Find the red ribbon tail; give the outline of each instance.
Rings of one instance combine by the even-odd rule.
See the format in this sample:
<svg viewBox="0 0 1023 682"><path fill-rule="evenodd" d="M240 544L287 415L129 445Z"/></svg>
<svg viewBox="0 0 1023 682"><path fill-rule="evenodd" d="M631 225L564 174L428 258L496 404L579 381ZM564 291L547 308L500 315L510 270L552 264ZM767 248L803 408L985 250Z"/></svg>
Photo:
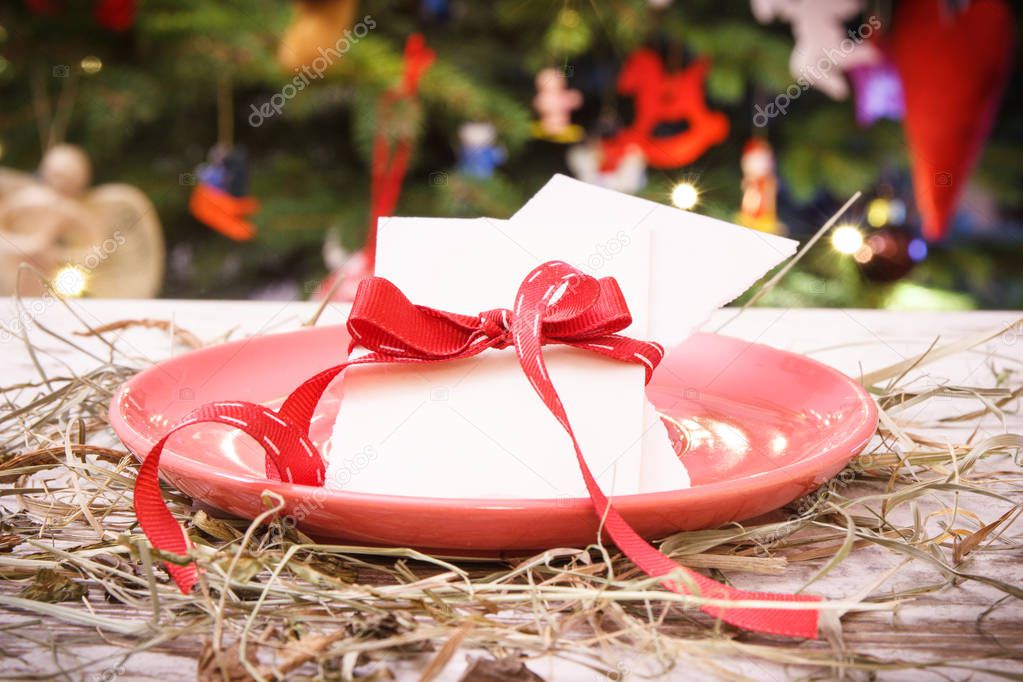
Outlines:
<svg viewBox="0 0 1023 682"><path fill-rule="evenodd" d="M727 608L711 606L705 606L702 610L709 615L716 617L730 624L747 630L790 637L817 639L819 630L819 609L814 607L803 609L742 608ZM738 590L725 586L727 591L726 598L735 601L773 601L789 603L802 602L819 604L823 601L821 597L814 595L788 595Z"/></svg>
<svg viewBox="0 0 1023 682"><path fill-rule="evenodd" d="M186 556L192 544L186 532L177 522L163 500L159 483L159 464L166 442L176 432L198 423L217 423L237 428L264 448L267 479L310 485L323 486L325 470L323 459L304 431L296 428L266 406L242 401L208 403L188 414L163 436L147 455L141 466L135 483L133 499L135 512L144 533L154 547L161 551ZM167 569L182 592L187 594L198 580L198 570L193 562L186 565L164 562Z"/></svg>
<svg viewBox="0 0 1023 682"><path fill-rule="evenodd" d="M167 438L167 435L150 451L139 470L134 489L134 505L136 516L144 533L154 547L165 552L181 555L187 555L191 545L184 530L176 521L163 500L159 485L158 469L160 455ZM163 562L166 568L182 593L188 594L197 581L199 572L194 564L182 565L169 562Z"/></svg>
<svg viewBox="0 0 1023 682"><path fill-rule="evenodd" d="M740 590L717 582L679 564L644 540L609 503L586 465L576 442L576 451L582 473L596 510L605 516L605 528L613 543L638 567L648 575L665 578L660 582L665 588L678 594L689 595L694 593L686 581L672 580L671 576L681 571L695 587L700 597L724 600L793 603L808 603L807 609L778 609L767 607L726 607L708 604L700 607L707 614L747 630L790 637L817 639L819 623L819 610L809 605L822 602L821 598L814 595L794 595Z"/></svg>
<svg viewBox="0 0 1023 682"><path fill-rule="evenodd" d="M570 437L581 473L596 514L604 520L604 528L614 544L639 568L651 577L661 578L661 585L678 594L693 594L689 586L670 577L680 572L694 583L701 597L733 601L751 599L758 601L790 602L816 602L820 599L812 596L745 592L724 585L682 566L644 540L614 508L600 487L586 462L564 407L547 370L542 351L543 345L537 334L557 287L576 270L564 263L550 262L539 266L530 273L519 290L513 314L512 334L519 362L537 394ZM818 609L777 609L753 607L724 607L706 604L700 607L704 612L748 630L793 637L816 638L818 633ZM648 382L656 359L662 354L661 347L611 335L577 345L622 361L644 364ZM648 353L639 353L638 346L651 346Z"/></svg>

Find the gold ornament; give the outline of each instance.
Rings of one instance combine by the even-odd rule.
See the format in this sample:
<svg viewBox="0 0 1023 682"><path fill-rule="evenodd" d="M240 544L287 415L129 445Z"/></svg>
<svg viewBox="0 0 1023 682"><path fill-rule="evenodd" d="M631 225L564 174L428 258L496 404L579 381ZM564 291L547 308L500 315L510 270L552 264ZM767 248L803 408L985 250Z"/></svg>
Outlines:
<svg viewBox="0 0 1023 682"><path fill-rule="evenodd" d="M345 43L345 32L352 27L358 6L356 0L299 0L295 5L294 15L280 42L277 54L278 62L286 69L294 71L310 66L318 59L330 64L347 50Z"/></svg>

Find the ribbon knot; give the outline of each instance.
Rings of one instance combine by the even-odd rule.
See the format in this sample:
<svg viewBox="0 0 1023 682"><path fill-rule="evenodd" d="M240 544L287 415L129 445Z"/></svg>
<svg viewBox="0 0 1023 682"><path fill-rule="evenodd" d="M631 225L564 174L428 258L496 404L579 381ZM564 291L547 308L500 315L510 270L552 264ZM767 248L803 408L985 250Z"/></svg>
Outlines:
<svg viewBox="0 0 1023 682"><path fill-rule="evenodd" d="M323 486L325 466L308 435L313 413L325 389L341 372L353 365L391 363L426 363L470 357L487 349L514 346L520 366L540 399L565 431L597 517L605 533L646 574L658 578L663 588L682 594L695 594L705 599L700 608L708 614L750 630L799 637L817 637L819 597L807 595L786 595L738 590L683 567L645 541L617 511L600 488L585 459L568 416L548 372L541 348L550 343L564 344L617 360L644 365L648 382L664 351L659 345L616 334L631 324L631 317L622 292L613 278L595 279L562 262L552 261L538 266L521 283L511 310L497 308L475 315L463 315L412 304L392 282L375 276L361 282L348 322L353 343L370 351L317 374L295 389L276 413L265 406L237 401L206 404L177 423L151 450L139 471L134 498L137 517L146 535L159 550L185 555L191 543L165 505L159 489L158 464L161 451L172 433L200 422L214 422L236 426L265 447L267 476L298 484ZM197 580L197 568L167 563L168 569L181 589L187 592ZM760 602L759 606L730 607L730 601ZM770 603L789 603L775 609Z"/></svg>
<svg viewBox="0 0 1023 682"><path fill-rule="evenodd" d="M361 281L348 321L353 347L360 346L370 351L376 359L433 361L466 358L492 348L500 349L522 342L535 342L541 345L559 343L595 351L629 362L644 362L650 375L664 353L658 344L629 340L627 352L619 352L617 340L612 340L612 347L590 345L595 340L607 341L607 337L627 327L633 321L624 297L614 278L596 279L563 262L551 261L537 268L523 284L516 299L515 309L496 308L471 316L441 310L412 303L396 285L384 278L372 277ZM515 332L519 318L528 321L517 336Z"/></svg>
<svg viewBox="0 0 1023 682"><path fill-rule="evenodd" d="M480 314L479 318L480 330L487 340L487 346L498 349L504 348L512 344L510 325L511 310L500 308L486 311Z"/></svg>

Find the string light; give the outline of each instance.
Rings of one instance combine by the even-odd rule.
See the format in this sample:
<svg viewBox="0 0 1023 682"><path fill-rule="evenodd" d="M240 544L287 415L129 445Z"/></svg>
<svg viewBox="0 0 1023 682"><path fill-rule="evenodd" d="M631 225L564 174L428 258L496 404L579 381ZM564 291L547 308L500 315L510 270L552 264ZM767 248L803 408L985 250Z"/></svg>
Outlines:
<svg viewBox="0 0 1023 682"><path fill-rule="evenodd" d="M864 243L853 255L853 257L858 263L863 264L869 263L875 254L873 248L868 244Z"/></svg>
<svg viewBox="0 0 1023 682"><path fill-rule="evenodd" d="M99 72L103 66L101 59L95 56L86 56L81 61L80 66L85 73L91 75Z"/></svg>
<svg viewBox="0 0 1023 682"><path fill-rule="evenodd" d="M681 182L676 184L671 193L671 201L677 207L684 210L691 210L697 205L699 198L699 192L696 186L689 182Z"/></svg>
<svg viewBox="0 0 1023 682"><path fill-rule="evenodd" d="M928 253L928 246L926 241L920 238L913 238L910 242L907 248L908 255L911 260L915 262L919 262L924 260Z"/></svg>
<svg viewBox="0 0 1023 682"><path fill-rule="evenodd" d="M863 236L859 229L853 225L839 225L832 234L831 242L836 251L848 255L855 255L860 251L864 244Z"/></svg>
<svg viewBox="0 0 1023 682"><path fill-rule="evenodd" d="M79 297L85 292L87 284L87 272L77 265L69 264L61 268L56 274L53 279L53 287L59 295L69 297Z"/></svg>
<svg viewBox="0 0 1023 682"><path fill-rule="evenodd" d="M877 198L869 203L866 216L869 224L874 227L881 227L888 223L890 211L889 200L885 198Z"/></svg>

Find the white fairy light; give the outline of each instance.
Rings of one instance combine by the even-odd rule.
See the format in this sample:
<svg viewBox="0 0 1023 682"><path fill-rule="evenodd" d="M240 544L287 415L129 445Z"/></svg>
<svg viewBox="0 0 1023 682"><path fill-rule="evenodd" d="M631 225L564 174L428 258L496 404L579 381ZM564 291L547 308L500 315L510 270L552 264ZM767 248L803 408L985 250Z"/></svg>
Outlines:
<svg viewBox="0 0 1023 682"><path fill-rule="evenodd" d="M839 225L832 234L831 242L836 251L848 255L854 255L860 250L864 243L863 236L859 229L853 225Z"/></svg>
<svg viewBox="0 0 1023 682"><path fill-rule="evenodd" d="M672 190L671 197L672 203L677 207L684 210L690 210L694 208L698 202L699 198L699 192L696 186L689 182L679 182Z"/></svg>
<svg viewBox="0 0 1023 682"><path fill-rule="evenodd" d="M57 293L63 296L70 297L79 297L84 293L87 287L87 272L77 265L69 264L59 269L53 279L53 286Z"/></svg>

